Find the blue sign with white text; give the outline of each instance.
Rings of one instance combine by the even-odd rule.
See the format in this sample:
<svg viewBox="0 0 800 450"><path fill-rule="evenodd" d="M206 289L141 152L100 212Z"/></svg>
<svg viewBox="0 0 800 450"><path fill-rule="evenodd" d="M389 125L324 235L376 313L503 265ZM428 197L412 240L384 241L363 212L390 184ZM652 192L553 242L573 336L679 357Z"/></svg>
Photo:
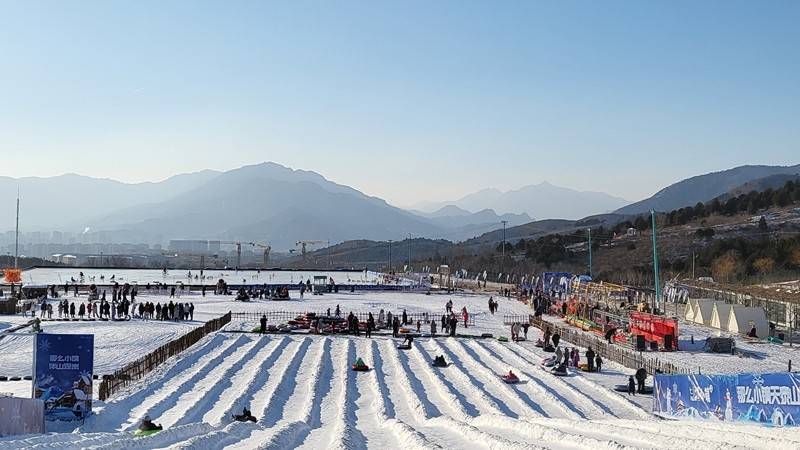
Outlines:
<svg viewBox="0 0 800 450"><path fill-rule="evenodd" d="M33 398L43 400L45 405L45 417L49 419L71 420L84 418L91 412L92 394L94 335L60 334L50 334L40 333L34 337L34 355Z"/></svg>
<svg viewBox="0 0 800 450"><path fill-rule="evenodd" d="M800 376L792 373L772 373L766 374L710 375L655 375L653 413L667 417L722 421L754 423L771 426L796 426L794 417L800 415Z"/></svg>

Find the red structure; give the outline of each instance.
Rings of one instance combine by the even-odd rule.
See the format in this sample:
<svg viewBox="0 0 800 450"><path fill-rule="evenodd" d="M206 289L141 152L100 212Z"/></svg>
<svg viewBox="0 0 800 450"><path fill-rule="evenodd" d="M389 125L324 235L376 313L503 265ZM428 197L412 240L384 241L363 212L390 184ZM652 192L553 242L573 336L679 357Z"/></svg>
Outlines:
<svg viewBox="0 0 800 450"><path fill-rule="evenodd" d="M677 319L639 312L632 312L629 314L630 320L630 331L631 335L643 335L648 342L656 341L664 350L675 350L678 342L678 323Z"/></svg>

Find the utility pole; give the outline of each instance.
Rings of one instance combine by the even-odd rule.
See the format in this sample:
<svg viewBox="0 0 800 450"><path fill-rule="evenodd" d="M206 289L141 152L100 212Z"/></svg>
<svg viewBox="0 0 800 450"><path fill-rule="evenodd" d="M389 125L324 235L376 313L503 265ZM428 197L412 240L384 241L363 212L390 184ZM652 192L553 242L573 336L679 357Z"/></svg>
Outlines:
<svg viewBox="0 0 800 450"><path fill-rule="evenodd" d="M330 240L327 240L327 251L328 267L330 270L331 266L331 253Z"/></svg>
<svg viewBox="0 0 800 450"><path fill-rule="evenodd" d="M392 240L388 240L388 272L391 273L392 269Z"/></svg>
<svg viewBox="0 0 800 450"><path fill-rule="evenodd" d="M15 247L14 268L17 269L18 267L19 243L19 202L20 204L19 195L19 187L18 189L18 193L16 201L16 219L15 242Z"/></svg>
<svg viewBox="0 0 800 450"><path fill-rule="evenodd" d="M589 276L592 277L592 247L591 232L591 228L587 228L588 238L588 268Z"/></svg>
<svg viewBox="0 0 800 450"><path fill-rule="evenodd" d="M653 248L653 259L654 277L655 289L654 310L656 305L660 305L661 295L661 291L659 277L659 269L657 247L657 240L656 233L657 235L656 224L656 216L655 211L651 209L652 244Z"/></svg>
<svg viewBox="0 0 800 450"><path fill-rule="evenodd" d="M696 252L692 251L692 280L695 280L695 253Z"/></svg>
<svg viewBox="0 0 800 450"><path fill-rule="evenodd" d="M413 234L409 233L408 238L408 267L407 269L410 273L411 269L411 241L412 235Z"/></svg>
<svg viewBox="0 0 800 450"><path fill-rule="evenodd" d="M502 252L500 269L500 273L502 274L504 270L505 249L506 235L506 226L508 221L506 220L502 220L501 222L503 226L502 241Z"/></svg>

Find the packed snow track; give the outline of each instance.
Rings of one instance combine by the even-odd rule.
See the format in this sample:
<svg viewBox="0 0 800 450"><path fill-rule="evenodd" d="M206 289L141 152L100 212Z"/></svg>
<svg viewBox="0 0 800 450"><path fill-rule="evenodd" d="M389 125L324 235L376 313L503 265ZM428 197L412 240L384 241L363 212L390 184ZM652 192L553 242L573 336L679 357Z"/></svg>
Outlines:
<svg viewBox="0 0 800 450"><path fill-rule="evenodd" d="M282 335L262 336L233 333L218 333L210 336L159 370L146 382L110 401L75 433L0 439L0 449L71 448L111 449L140 448L200 449L371 448L433 449L438 448L478 449L515 448L614 449L641 448L667 449L800 448L800 433L792 429L779 430L719 423L670 422L656 419L626 399L581 376L555 377L537 365L541 357L525 346L500 343L493 340L441 338L416 340L411 350L398 350L394 340L383 338L299 336ZM138 421L146 414L166 429L149 437L133 437ZM254 423L233 421L232 415L239 412L247 406L258 420ZM521 378L518 384L504 384L499 377L511 369ZM367 372L355 372L349 367L358 356L372 369ZM450 364L445 369L431 366L436 355L443 355Z"/></svg>

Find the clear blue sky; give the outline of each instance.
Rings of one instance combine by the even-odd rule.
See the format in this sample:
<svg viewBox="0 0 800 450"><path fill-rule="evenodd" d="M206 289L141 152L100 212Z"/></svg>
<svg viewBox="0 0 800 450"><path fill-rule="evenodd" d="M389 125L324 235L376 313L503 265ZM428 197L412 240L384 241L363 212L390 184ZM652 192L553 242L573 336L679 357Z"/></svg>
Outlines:
<svg viewBox="0 0 800 450"><path fill-rule="evenodd" d="M130 181L159 180L176 173L207 168L227 169L268 160L316 172L403 206L423 199L450 199L484 187L513 188L545 180L575 189L604 191L635 201L680 178L748 163L783 164L800 163L800 1L551 2L383 1L347 2L188 1L0 2L0 16L0 176L44 176L71 172Z"/></svg>

